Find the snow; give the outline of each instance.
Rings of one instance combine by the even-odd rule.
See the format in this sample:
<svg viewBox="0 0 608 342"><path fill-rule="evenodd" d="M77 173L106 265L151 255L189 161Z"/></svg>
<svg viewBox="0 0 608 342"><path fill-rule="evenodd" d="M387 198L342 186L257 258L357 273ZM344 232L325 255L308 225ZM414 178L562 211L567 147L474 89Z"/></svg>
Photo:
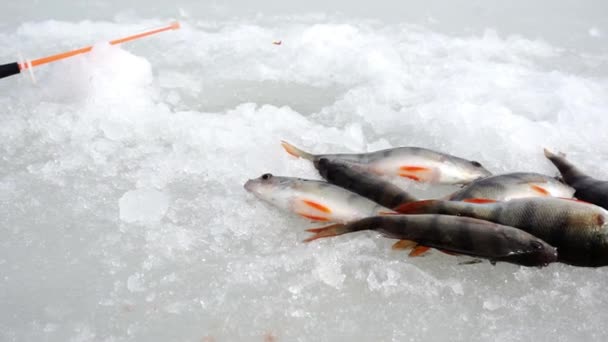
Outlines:
<svg viewBox="0 0 608 342"><path fill-rule="evenodd" d="M604 289L608 271L555 264L541 270L504 264L458 265L461 260L438 253L413 259L389 248L393 242L368 232L303 244L311 223L263 204L242 188L245 181L267 172L279 175L319 178L309 162L288 157L280 146L281 138L312 152L370 151L393 146L418 145L477 160L494 172L523 171L557 173L542 156L542 147L566 152L571 160L599 178L608 179L607 160L608 58L604 2L573 6L570 1L540 2L529 8L517 1L510 7L497 2L483 6L473 0L449 7L442 3L375 6L360 2L294 4L288 11L281 2L206 4L185 1L137 8L138 3L109 0L84 5L60 1L39 9L35 0L16 3L0 14L1 61L14 62L19 54L32 58L125 35L180 19L184 28L117 47L98 42L90 54L36 69L36 85L26 75L0 80L0 306L0 341L99 341L261 341L272 336L280 341L391 340L605 341L608 336L608 295ZM433 188L405 183L416 194L439 197L455 188Z"/></svg>
<svg viewBox="0 0 608 342"><path fill-rule="evenodd" d="M163 218L168 209L169 203L168 197L162 192L152 189L136 189L138 190L127 191L119 200L120 219L127 222L142 222L146 223L159 221Z"/></svg>

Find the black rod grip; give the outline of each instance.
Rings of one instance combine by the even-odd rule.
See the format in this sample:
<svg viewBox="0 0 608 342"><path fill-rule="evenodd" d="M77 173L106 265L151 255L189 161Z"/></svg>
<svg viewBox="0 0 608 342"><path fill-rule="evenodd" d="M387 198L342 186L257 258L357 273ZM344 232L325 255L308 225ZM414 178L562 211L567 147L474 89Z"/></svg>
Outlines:
<svg viewBox="0 0 608 342"><path fill-rule="evenodd" d="M11 63L2 65L0 65L0 78L3 78L17 74L21 73L20 72L19 64L16 61L15 63Z"/></svg>

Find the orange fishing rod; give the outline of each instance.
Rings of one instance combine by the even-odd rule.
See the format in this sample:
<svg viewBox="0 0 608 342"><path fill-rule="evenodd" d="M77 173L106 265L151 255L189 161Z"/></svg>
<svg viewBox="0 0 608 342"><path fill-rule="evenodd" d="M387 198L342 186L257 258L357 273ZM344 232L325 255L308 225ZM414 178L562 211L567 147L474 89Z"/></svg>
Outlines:
<svg viewBox="0 0 608 342"><path fill-rule="evenodd" d="M74 56L90 52L94 46L87 46L82 48L49 56L22 63L23 62L17 62L0 65L0 78L11 76L19 73L24 70L65 59ZM114 45L120 44L145 37L166 31L179 29L180 25L177 21L168 25L136 34L110 41L109 44Z"/></svg>

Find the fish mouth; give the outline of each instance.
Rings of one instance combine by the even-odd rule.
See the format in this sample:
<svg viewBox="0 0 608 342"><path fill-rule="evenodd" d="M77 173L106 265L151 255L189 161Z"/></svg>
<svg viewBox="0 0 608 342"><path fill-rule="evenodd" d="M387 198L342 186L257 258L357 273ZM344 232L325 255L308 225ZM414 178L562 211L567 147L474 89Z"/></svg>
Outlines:
<svg viewBox="0 0 608 342"><path fill-rule="evenodd" d="M545 248L538 250L530 252L522 253L513 253L509 255L495 259L495 261L500 261L507 262L523 266L532 267L545 267L550 264L558 261L558 256L557 249L553 247L549 248Z"/></svg>
<svg viewBox="0 0 608 342"><path fill-rule="evenodd" d="M558 254L557 249L553 247L547 250L544 250L541 255L537 256L539 260L538 267L545 267L552 263L553 263L558 261Z"/></svg>
<svg viewBox="0 0 608 342"><path fill-rule="evenodd" d="M553 248L545 257L546 266L551 263L556 262L557 262L559 257L557 248Z"/></svg>
<svg viewBox="0 0 608 342"><path fill-rule="evenodd" d="M244 185L244 189L248 191L249 192L253 192L254 190L255 185L255 181L253 179L249 179Z"/></svg>

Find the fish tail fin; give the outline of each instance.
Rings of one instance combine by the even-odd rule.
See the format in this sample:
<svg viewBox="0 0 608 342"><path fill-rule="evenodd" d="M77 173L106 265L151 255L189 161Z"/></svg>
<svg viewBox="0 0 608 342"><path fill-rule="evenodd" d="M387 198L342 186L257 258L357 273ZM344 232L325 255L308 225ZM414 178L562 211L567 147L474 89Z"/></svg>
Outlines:
<svg viewBox="0 0 608 342"><path fill-rule="evenodd" d="M287 142L282 140L281 143L282 147L284 148L286 152L295 157L299 158L303 158L309 160L313 160L315 156L311 154L302 150L291 144Z"/></svg>
<svg viewBox="0 0 608 342"><path fill-rule="evenodd" d="M545 148L543 149L545 157L549 158L549 159L557 157L565 158L566 156L566 154L562 152L557 152L557 154L551 152L549 149Z"/></svg>
<svg viewBox="0 0 608 342"><path fill-rule="evenodd" d="M402 214L415 214L430 213L433 208L441 201L435 200L421 200L423 201L408 202L400 205L393 209L395 211Z"/></svg>
<svg viewBox="0 0 608 342"><path fill-rule="evenodd" d="M341 235L349 232L348 228L343 224L334 224L328 226L316 228L307 229L308 232L314 233L314 235L302 241L309 242L317 239L331 237Z"/></svg>
<svg viewBox="0 0 608 342"><path fill-rule="evenodd" d="M565 183L570 184L578 180L583 177L587 177L587 175L582 172L565 158L565 154L561 153L556 154L551 152L545 148L544 151L545 156L551 161L561 174L562 178Z"/></svg>

